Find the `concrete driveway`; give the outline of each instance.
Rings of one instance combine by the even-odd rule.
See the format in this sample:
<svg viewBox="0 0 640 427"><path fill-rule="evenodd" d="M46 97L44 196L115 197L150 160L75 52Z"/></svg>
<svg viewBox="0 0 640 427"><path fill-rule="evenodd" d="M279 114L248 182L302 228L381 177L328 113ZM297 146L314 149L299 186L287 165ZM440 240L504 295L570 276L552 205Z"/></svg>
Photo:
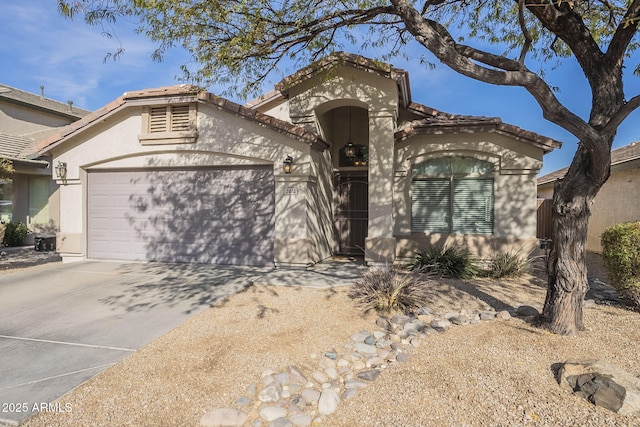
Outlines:
<svg viewBox="0 0 640 427"><path fill-rule="evenodd" d="M0 424L17 425L37 411L73 411L67 404L49 404L54 400L152 341L225 296L234 293L272 270L268 268L150 263L89 262L40 267L0 276Z"/></svg>

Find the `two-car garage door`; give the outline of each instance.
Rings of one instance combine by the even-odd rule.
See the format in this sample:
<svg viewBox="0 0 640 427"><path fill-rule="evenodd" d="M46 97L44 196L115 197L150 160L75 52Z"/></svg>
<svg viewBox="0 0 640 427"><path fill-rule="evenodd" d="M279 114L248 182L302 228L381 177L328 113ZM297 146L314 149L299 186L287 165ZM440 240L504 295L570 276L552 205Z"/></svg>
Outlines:
<svg viewBox="0 0 640 427"><path fill-rule="evenodd" d="M274 180L272 167L226 168L209 169L88 172L88 257L98 259L141 260L248 265L265 265L273 263L274 219Z"/></svg>

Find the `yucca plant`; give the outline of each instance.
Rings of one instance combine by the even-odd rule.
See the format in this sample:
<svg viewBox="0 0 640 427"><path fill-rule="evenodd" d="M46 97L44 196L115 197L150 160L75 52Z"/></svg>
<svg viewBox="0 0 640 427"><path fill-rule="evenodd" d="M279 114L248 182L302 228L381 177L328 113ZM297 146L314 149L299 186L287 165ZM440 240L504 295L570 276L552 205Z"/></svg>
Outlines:
<svg viewBox="0 0 640 427"><path fill-rule="evenodd" d="M492 258L486 273L488 277L497 278L520 277L529 272L531 268L531 261L529 257L523 256L519 251L509 251L511 252L498 253Z"/></svg>
<svg viewBox="0 0 640 427"><path fill-rule="evenodd" d="M432 282L431 275L419 272L402 272L391 270L370 270L360 279L353 284L348 294L350 298L354 299L357 306L365 312L374 311L381 313L399 312L407 313L423 307L429 302L429 287Z"/></svg>
<svg viewBox="0 0 640 427"><path fill-rule="evenodd" d="M462 279L470 278L478 274L479 270L476 258L468 251L464 249L453 247L433 246L425 250L417 251L413 261L410 265L411 271L422 271L443 277L448 277Z"/></svg>

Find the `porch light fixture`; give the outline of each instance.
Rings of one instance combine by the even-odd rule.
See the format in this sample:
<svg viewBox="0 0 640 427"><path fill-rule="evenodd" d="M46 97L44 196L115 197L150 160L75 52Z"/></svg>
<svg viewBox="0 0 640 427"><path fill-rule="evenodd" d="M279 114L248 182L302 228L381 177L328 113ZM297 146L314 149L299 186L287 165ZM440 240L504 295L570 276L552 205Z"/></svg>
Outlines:
<svg viewBox="0 0 640 427"><path fill-rule="evenodd" d="M352 161L355 159L356 155L356 148L350 139L344 149L344 152L347 158Z"/></svg>
<svg viewBox="0 0 640 427"><path fill-rule="evenodd" d="M288 155L283 162L283 167L284 173L289 174L290 174L292 170L293 158L289 155Z"/></svg>
<svg viewBox="0 0 640 427"><path fill-rule="evenodd" d="M58 163L56 167L55 165L55 170L57 178L60 179L65 179L67 174L67 166L66 162L58 161Z"/></svg>
<svg viewBox="0 0 640 427"><path fill-rule="evenodd" d="M356 155L356 148L353 143L352 140L352 134L351 130L352 124L351 126L352 107L349 107L349 135L348 142L344 149L344 152L347 158L352 161L355 159Z"/></svg>

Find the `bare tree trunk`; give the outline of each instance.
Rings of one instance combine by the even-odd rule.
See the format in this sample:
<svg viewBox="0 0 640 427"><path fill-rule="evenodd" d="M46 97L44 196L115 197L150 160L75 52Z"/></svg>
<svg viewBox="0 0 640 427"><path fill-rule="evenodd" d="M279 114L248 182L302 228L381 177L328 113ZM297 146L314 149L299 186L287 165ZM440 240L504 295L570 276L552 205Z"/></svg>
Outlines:
<svg viewBox="0 0 640 427"><path fill-rule="evenodd" d="M580 148L565 178L557 181L554 188L552 215L552 246L547 263L548 281L547 293L542 315L544 322L551 332L563 335L572 335L584 329L582 303L588 288L586 258L588 222L591 214L590 208L593 200L608 177L610 164L610 153L595 157L584 148ZM595 176L593 171L599 171Z"/></svg>
<svg viewBox="0 0 640 427"><path fill-rule="evenodd" d="M588 205L590 201L583 197L570 202L561 201L559 195L555 192L553 201L552 228L553 242L547 265L548 275L548 288L543 312L543 316L553 334L570 335L584 329L582 314L582 302L588 289L586 263L585 259L586 251L587 226L590 215Z"/></svg>

